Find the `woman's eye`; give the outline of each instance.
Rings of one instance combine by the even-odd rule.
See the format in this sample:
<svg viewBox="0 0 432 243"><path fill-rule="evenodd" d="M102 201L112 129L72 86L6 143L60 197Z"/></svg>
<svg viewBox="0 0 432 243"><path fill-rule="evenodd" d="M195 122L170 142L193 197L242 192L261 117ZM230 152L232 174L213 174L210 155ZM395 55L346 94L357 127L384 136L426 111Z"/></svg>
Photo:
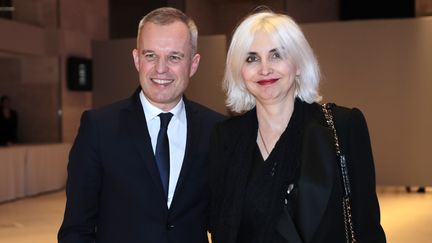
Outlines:
<svg viewBox="0 0 432 243"><path fill-rule="evenodd" d="M282 57L279 52L273 52L271 56L272 59L281 59Z"/></svg>
<svg viewBox="0 0 432 243"><path fill-rule="evenodd" d="M254 56L248 56L246 60L247 63L250 63L258 61L258 57Z"/></svg>

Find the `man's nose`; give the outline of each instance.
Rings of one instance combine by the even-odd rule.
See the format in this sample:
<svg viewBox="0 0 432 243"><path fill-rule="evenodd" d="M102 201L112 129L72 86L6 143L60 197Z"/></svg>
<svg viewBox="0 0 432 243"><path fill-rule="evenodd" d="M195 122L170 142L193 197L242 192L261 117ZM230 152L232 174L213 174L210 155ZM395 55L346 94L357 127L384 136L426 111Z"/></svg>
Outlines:
<svg viewBox="0 0 432 243"><path fill-rule="evenodd" d="M157 73L163 73L167 72L168 69L167 62L165 59L166 58L159 58L156 63L156 68L155 66Z"/></svg>

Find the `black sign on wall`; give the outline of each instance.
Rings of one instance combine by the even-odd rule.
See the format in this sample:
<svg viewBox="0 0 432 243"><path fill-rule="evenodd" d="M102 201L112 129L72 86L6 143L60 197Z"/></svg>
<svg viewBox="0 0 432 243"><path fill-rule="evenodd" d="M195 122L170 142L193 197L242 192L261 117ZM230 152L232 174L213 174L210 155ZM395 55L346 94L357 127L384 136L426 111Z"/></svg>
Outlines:
<svg viewBox="0 0 432 243"><path fill-rule="evenodd" d="M0 18L12 19L12 14L14 10L13 3L12 5L12 0L0 0Z"/></svg>
<svg viewBox="0 0 432 243"><path fill-rule="evenodd" d="M67 86L69 90L76 91L92 91L92 64L91 60L87 58L75 57L69 57L67 60Z"/></svg>

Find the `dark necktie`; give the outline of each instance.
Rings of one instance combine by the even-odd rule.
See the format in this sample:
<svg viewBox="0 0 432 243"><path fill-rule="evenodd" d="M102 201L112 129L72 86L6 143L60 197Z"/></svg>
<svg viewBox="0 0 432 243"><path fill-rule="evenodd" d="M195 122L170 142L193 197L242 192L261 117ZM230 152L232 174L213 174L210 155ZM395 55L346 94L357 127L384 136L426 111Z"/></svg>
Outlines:
<svg viewBox="0 0 432 243"><path fill-rule="evenodd" d="M160 175L164 191L166 196L168 196L169 178L170 162L168 134L167 136L168 125L173 115L172 113L159 113L160 121L160 128L157 139L156 150L155 156L157 165Z"/></svg>

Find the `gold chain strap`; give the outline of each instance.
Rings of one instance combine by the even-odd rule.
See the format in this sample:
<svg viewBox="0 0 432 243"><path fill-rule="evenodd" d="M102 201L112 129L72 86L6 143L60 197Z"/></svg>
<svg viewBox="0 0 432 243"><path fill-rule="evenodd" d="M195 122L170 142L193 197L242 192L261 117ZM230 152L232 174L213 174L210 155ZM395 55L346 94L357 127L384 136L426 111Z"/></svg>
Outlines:
<svg viewBox="0 0 432 243"><path fill-rule="evenodd" d="M341 153L338 136L337 135L332 113L330 104L323 104L322 107L327 124L332 131L335 143L336 153L339 159L339 164L342 176L343 183L344 189L344 194L342 198L342 202L344 218L345 234L347 243L356 243L357 241L355 236L354 227L354 223L352 217L352 211L350 199L350 195L351 193L347 167L346 162L345 155Z"/></svg>

